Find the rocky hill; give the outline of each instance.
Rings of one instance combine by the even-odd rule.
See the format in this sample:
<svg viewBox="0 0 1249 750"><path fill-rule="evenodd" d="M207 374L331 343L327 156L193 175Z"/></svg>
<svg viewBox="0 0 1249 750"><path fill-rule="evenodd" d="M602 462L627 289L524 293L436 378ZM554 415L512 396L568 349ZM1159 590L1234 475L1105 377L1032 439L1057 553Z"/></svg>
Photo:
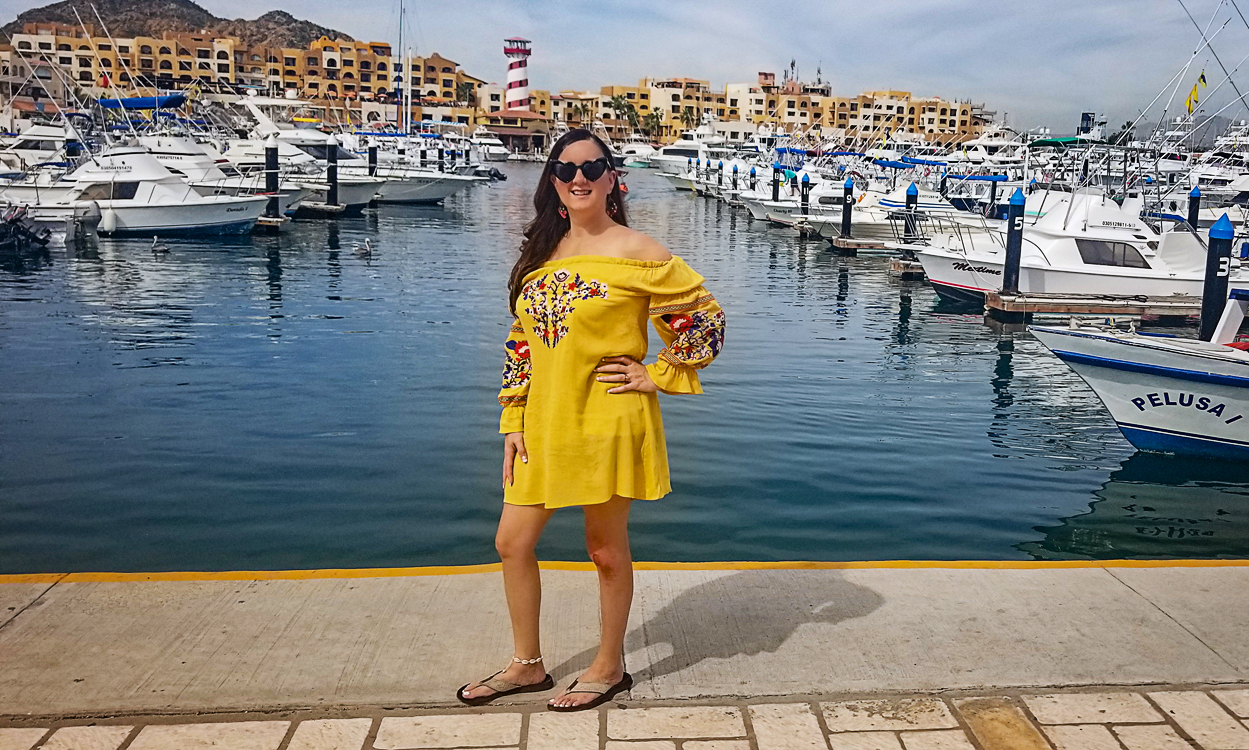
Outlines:
<svg viewBox="0 0 1249 750"><path fill-rule="evenodd" d="M191 0L93 0L109 31L115 37L149 36L158 38L165 32L201 32L212 35L238 37L247 45L301 48L324 35L332 39L352 40L350 36L338 31L296 18L284 11L271 11L254 20L218 18ZM85 23L98 26L89 3L76 0L63 1L21 12L16 19L3 27L5 34L19 33L26 22L55 22L76 25L75 6Z"/></svg>

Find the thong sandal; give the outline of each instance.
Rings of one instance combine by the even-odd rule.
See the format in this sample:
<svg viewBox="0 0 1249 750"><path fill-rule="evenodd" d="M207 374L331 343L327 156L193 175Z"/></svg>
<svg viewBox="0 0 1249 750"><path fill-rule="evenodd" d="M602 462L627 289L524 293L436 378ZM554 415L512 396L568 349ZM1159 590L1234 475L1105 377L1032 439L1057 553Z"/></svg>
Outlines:
<svg viewBox="0 0 1249 750"><path fill-rule="evenodd" d="M456 692L456 696L459 701L470 706L481 706L502 697L523 693L548 691L556 687L553 679L548 673L542 682L530 685L521 685L497 678L504 670L500 671L481 681L480 685L496 691L490 694L471 698L463 695L472 683L464 685Z"/></svg>
<svg viewBox="0 0 1249 750"><path fill-rule="evenodd" d="M548 710L556 712L572 712L593 709L610 700L618 694L628 690L633 686L633 679L629 673L625 672L621 680L615 684L601 683L583 683L575 679L564 692L563 695L578 694L593 694L599 696L586 703L566 707L553 705L548 703Z"/></svg>

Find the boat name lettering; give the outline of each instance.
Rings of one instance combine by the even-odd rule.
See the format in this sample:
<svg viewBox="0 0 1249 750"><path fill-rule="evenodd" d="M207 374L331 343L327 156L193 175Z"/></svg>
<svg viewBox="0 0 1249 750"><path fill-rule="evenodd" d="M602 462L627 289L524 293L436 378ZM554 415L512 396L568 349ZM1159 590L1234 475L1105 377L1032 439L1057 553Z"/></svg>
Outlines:
<svg viewBox="0 0 1249 750"><path fill-rule="evenodd" d="M1002 271L988 267L968 264L968 263L959 261L952 264L952 266L955 270L968 271L979 273L995 275L1001 275Z"/></svg>
<svg viewBox="0 0 1249 750"><path fill-rule="evenodd" d="M226 211L229 212L241 212L247 210L243 207L238 207L236 208L227 208Z"/></svg>
<svg viewBox="0 0 1249 750"><path fill-rule="evenodd" d="M1141 411L1145 411L1147 406L1151 408L1170 406L1190 407L1222 418L1227 405L1223 403L1214 404L1210 398L1193 394L1180 392L1175 400L1168 391L1160 393L1149 393L1144 396L1131 399L1131 403ZM1242 419L1244 415L1236 415L1225 420L1225 424L1231 424Z"/></svg>

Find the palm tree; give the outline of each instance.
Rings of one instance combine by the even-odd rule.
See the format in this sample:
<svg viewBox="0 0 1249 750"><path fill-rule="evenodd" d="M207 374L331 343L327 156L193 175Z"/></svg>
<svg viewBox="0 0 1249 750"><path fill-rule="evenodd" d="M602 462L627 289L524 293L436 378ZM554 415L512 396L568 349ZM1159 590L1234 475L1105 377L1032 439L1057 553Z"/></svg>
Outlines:
<svg viewBox="0 0 1249 750"><path fill-rule="evenodd" d="M680 117L683 126L687 129L693 129L698 123L699 118L692 106L685 106L682 110Z"/></svg>
<svg viewBox="0 0 1249 750"><path fill-rule="evenodd" d="M658 112L651 112L641 117L640 126L640 130L645 134L653 138L657 136L662 125L662 115Z"/></svg>
<svg viewBox="0 0 1249 750"><path fill-rule="evenodd" d="M574 115L579 123L584 124L589 118L591 112L591 108L587 102L580 102L572 108Z"/></svg>
<svg viewBox="0 0 1249 750"><path fill-rule="evenodd" d="M467 104L471 106L475 105L475 87L473 83L468 81L460 82L456 87L456 100Z"/></svg>

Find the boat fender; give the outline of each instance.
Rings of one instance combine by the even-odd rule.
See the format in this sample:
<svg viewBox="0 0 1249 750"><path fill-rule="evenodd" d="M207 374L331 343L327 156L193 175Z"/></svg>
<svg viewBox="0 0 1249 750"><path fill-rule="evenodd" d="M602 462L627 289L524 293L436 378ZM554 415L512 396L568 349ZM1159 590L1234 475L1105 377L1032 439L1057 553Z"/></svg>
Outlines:
<svg viewBox="0 0 1249 750"><path fill-rule="evenodd" d="M110 207L103 210L99 227L99 231L106 234L111 234L116 231L117 225L117 216L115 211Z"/></svg>

